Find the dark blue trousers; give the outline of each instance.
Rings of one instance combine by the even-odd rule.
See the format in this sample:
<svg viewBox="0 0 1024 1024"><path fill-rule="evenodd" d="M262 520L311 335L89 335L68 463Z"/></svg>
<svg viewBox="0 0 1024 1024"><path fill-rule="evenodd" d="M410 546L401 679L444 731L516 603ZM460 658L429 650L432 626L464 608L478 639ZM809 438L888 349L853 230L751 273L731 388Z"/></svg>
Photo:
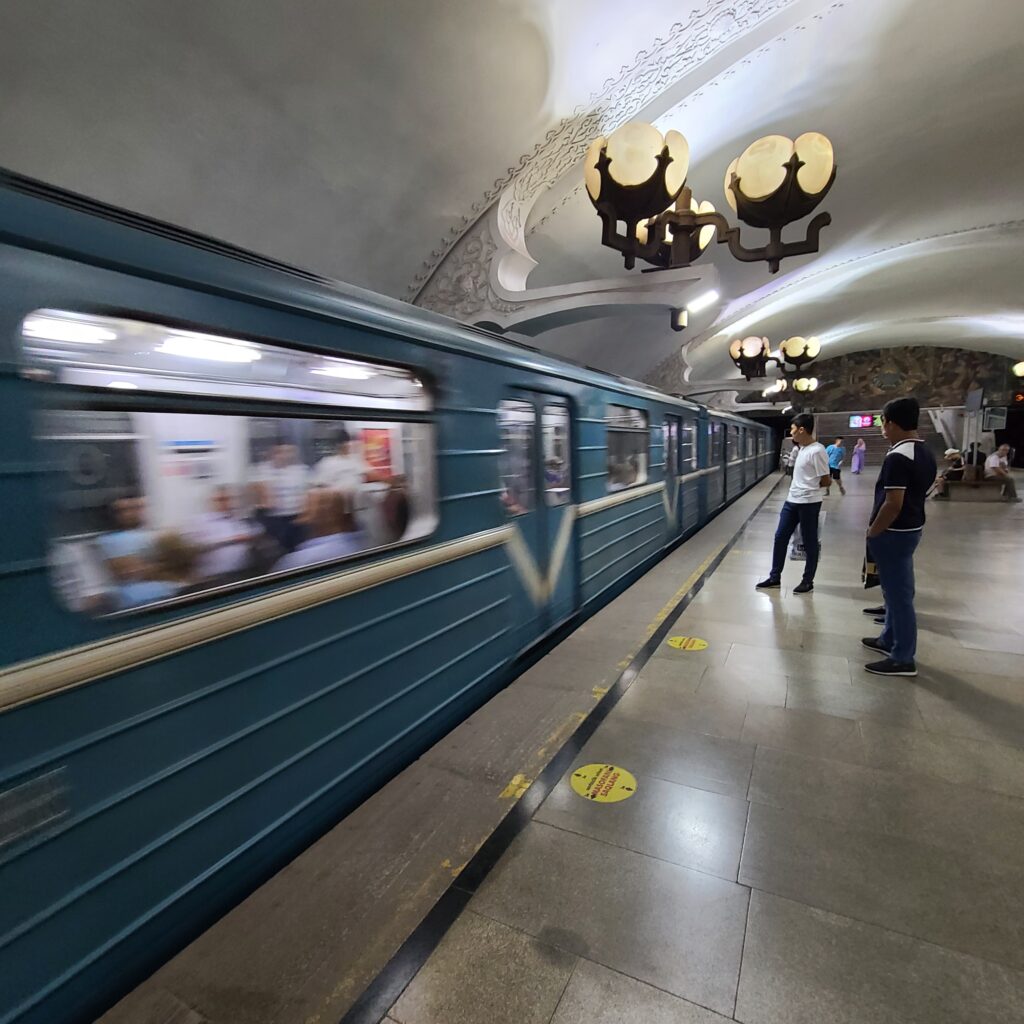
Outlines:
<svg viewBox="0 0 1024 1024"><path fill-rule="evenodd" d="M781 578L786 559L788 545L795 530L799 524L806 555L803 578L807 582L813 581L819 558L818 519L822 502L803 504L792 503L787 500L783 504L774 541L771 577L776 579Z"/></svg>
<svg viewBox="0 0 1024 1024"><path fill-rule="evenodd" d="M913 556L922 536L921 531L905 532L887 531L879 536L868 540L871 555L875 563L885 601L885 624L879 639L882 644L890 649L892 661L907 663L915 661L917 634L916 613L914 607L915 586Z"/></svg>

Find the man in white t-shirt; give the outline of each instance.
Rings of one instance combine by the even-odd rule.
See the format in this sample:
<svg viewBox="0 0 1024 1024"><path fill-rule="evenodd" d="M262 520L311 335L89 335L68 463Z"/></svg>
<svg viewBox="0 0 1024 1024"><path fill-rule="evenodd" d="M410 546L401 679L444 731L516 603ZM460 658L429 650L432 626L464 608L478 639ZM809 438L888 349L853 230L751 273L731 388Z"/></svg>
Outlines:
<svg viewBox="0 0 1024 1024"><path fill-rule="evenodd" d="M357 509L361 507L360 492L365 481L366 469L360 456L353 452L349 435L344 426L339 426L335 438L336 449L334 454L325 456L314 466L314 478L317 485L345 494L348 498L350 506Z"/></svg>
<svg viewBox="0 0 1024 1024"><path fill-rule="evenodd" d="M300 461L293 445L282 443L273 447L270 460L257 466L254 473L254 481L257 485L257 518L265 530L287 552L291 551L305 538L301 526L297 521L303 509L310 484L310 475L307 466Z"/></svg>
<svg viewBox="0 0 1024 1024"><path fill-rule="evenodd" d="M799 524L806 554L803 579L794 589L794 593L806 593L813 590L813 582L819 558L818 519L824 495L831 480L828 456L824 447L814 439L814 417L803 412L795 416L791 423L790 434L799 449L793 468L793 477L788 496L780 513L779 522L774 541L772 569L768 577L756 584L758 589L773 589L781 587L781 578L790 539Z"/></svg>
<svg viewBox="0 0 1024 1024"><path fill-rule="evenodd" d="M995 452L988 456L985 462L984 475L986 479L999 479L1003 484L1003 496L1008 500L1016 502L1020 500L1017 494L1015 484L1009 466L1009 457L1010 447L1007 443L998 447Z"/></svg>

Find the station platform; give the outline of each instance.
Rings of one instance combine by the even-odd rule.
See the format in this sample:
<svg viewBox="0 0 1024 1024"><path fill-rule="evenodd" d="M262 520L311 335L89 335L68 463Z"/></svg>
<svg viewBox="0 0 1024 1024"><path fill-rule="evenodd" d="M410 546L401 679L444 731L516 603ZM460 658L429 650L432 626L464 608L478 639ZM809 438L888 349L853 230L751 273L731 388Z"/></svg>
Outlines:
<svg viewBox="0 0 1024 1024"><path fill-rule="evenodd" d="M781 591L754 591L768 567L775 520L789 483L776 475L753 488L106 1014L102 1024L530 1024L713 1023L734 1020L755 1024L1019 1022L1024 1019L1024 645L1024 516L1019 505L933 504L918 557L919 677L874 678L862 666L875 657L858 640L878 631L861 607L881 603L879 590L864 591L859 578L874 474L867 473L827 499L821 564L813 594L792 594L801 566L788 564Z"/></svg>

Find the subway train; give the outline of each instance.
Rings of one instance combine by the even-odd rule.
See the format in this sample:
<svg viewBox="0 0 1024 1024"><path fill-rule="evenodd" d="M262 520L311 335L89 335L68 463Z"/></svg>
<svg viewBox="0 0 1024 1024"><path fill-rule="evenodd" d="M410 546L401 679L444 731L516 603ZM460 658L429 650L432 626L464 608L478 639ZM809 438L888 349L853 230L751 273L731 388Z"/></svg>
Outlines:
<svg viewBox="0 0 1024 1024"><path fill-rule="evenodd" d="M776 448L769 428L532 350L434 314L284 266L224 244L5 172L0 179L2 416L0 570L4 629L0 675L0 1023L90 1020L511 680L528 660L621 591L773 467Z"/></svg>

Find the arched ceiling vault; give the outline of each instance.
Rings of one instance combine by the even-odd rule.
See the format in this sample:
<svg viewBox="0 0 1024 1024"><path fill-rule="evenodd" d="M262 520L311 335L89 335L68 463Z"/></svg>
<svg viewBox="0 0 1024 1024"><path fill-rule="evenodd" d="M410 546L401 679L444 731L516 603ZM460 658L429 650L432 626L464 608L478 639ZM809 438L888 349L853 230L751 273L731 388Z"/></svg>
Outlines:
<svg viewBox="0 0 1024 1024"><path fill-rule="evenodd" d="M678 390L701 391L737 376L724 350L733 333L820 335L825 356L895 345L936 344L1024 357L1024 205L1024 5L1018 0L987 0L983 6L924 0L646 0L627 9L617 0L361 0L346 5L328 0L103 0L8 0L0 14L0 164L472 322L494 323L552 352ZM715 246L686 274L642 276L599 245L599 222L582 188L581 159L589 141L632 118L676 128L690 140L693 193L723 209L722 179L728 162L761 134L822 130L835 142L839 173L823 207L833 215L819 254L786 261L774 277L763 264L743 265ZM723 297L680 334L670 331L666 310L713 283Z"/></svg>

